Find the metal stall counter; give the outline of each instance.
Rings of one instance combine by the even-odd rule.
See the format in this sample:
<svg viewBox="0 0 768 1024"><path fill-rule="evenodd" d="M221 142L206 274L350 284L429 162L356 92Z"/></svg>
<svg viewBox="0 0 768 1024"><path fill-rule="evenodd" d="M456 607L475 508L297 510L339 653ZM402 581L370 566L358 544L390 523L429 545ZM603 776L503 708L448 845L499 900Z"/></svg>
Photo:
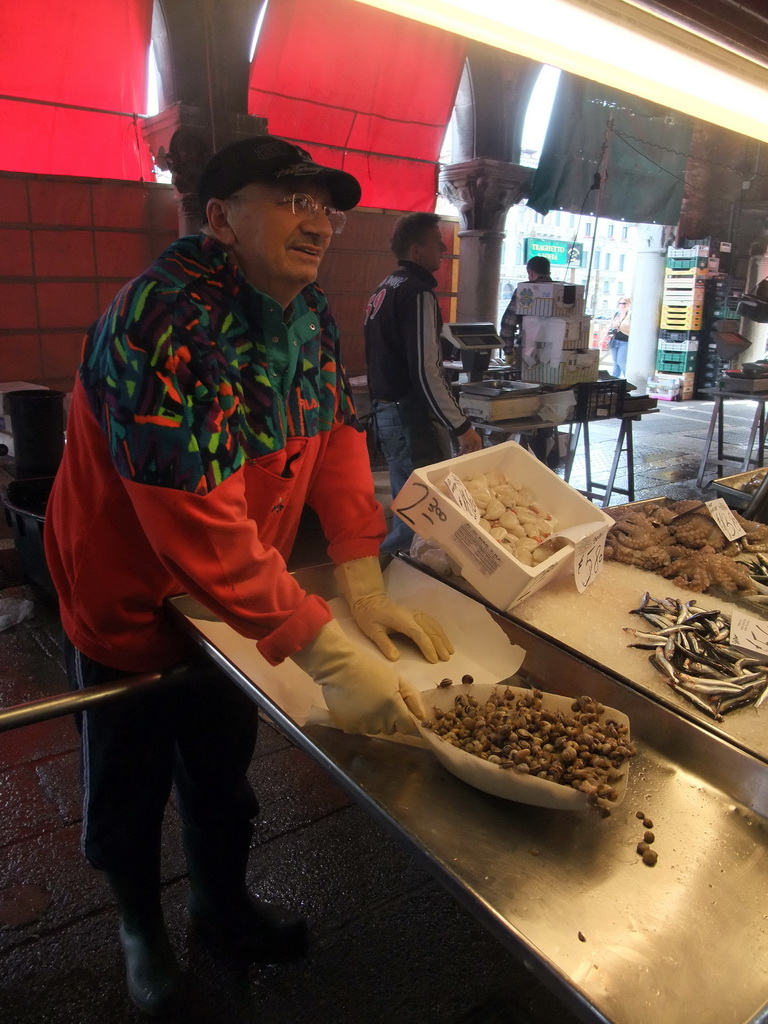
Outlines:
<svg viewBox="0 0 768 1024"><path fill-rule="evenodd" d="M389 596L436 614L451 632L457 649L447 669L459 679L468 664L501 680L522 661L523 672L544 688L575 697L587 694L629 716L636 755L630 762L626 798L604 819L592 809L577 812L546 809L489 796L449 774L429 751L408 738L407 742L347 735L316 723L319 691L308 677L292 677L262 661L254 646L186 596L169 602L173 613L199 644L290 737L333 775L367 811L385 825L482 924L586 1022L641 1024L652 1018L670 1024L722 1024L723 1020L755 1024L768 1014L768 855L768 763L597 663L588 638L598 630L610 636L611 626L593 620L587 605L610 603L611 574L606 571L576 600L585 606L572 609L551 593L584 641L571 650L524 621L524 611L504 616L413 566L397 560L386 572ZM296 573L303 587L332 599L334 584L331 565ZM640 815L653 820L659 863L647 867L635 851L644 831ZM549 587L521 604L548 599ZM432 688L437 679L421 676L420 687ZM608 590L594 591L601 577Z"/></svg>
<svg viewBox="0 0 768 1024"><path fill-rule="evenodd" d="M463 386L460 402L475 426L492 444L514 438L527 447L527 438L541 431L558 431L561 427L567 439L564 478L569 483L581 443L585 477L581 493L605 507L611 505L614 494L624 495L631 501L635 501L633 423L658 410L656 399L625 394L625 381L613 379L580 384L571 389L548 390L531 383L507 381L484 381L480 384ZM615 421L618 425L609 472L604 483L596 479L593 471L590 424ZM617 484L622 462L626 487Z"/></svg>
<svg viewBox="0 0 768 1024"><path fill-rule="evenodd" d="M741 472L746 472L751 466L759 468L764 465L766 433L766 402L768 398L768 375L749 381L725 377L722 386L716 389L708 389L704 392L711 396L714 403L696 482L698 487L703 488L713 440L717 436L716 455L716 476L723 476L725 462L736 462L741 464ZM743 455L735 455L724 452L724 424L726 411L725 404L728 400L751 401L756 403L749 436ZM751 384L754 390L747 390Z"/></svg>

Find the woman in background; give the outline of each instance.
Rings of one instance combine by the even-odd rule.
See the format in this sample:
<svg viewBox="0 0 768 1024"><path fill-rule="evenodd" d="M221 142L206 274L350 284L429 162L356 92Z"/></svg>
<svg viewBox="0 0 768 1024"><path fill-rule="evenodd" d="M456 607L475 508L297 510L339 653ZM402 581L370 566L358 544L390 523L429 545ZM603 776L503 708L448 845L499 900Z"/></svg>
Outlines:
<svg viewBox="0 0 768 1024"><path fill-rule="evenodd" d="M631 298L625 295L621 297L608 329L609 347L614 363L612 375L618 378L626 378L626 366L631 316Z"/></svg>

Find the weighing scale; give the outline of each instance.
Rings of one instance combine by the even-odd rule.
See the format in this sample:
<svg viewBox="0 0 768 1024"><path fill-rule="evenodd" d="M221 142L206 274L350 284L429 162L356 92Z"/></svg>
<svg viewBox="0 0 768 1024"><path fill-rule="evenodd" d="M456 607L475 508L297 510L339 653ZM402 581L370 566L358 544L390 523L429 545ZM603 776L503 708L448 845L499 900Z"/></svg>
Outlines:
<svg viewBox="0 0 768 1024"><path fill-rule="evenodd" d="M492 322L478 322L476 323L449 323L443 325L442 334L449 344L460 350L463 368L469 375L470 381L481 381L484 373L488 368L492 351L502 347L503 343Z"/></svg>

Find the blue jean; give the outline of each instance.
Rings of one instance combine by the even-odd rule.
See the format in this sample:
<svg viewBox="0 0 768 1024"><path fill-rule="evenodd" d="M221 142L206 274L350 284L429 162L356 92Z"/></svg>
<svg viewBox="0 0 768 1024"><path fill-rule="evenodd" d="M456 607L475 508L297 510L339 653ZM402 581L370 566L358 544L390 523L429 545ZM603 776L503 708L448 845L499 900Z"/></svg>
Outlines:
<svg viewBox="0 0 768 1024"><path fill-rule="evenodd" d="M391 494L393 498L398 494L415 468L444 460L451 457L452 453L448 433L431 419L424 407L406 397L403 401L395 403L373 402L373 418L377 442L387 462L389 473ZM400 550L409 550L415 534L400 518L393 514L389 532L380 549L382 554L394 554Z"/></svg>
<svg viewBox="0 0 768 1024"><path fill-rule="evenodd" d="M628 344L628 340L616 340L614 339L611 350L614 362L614 366L612 372L612 376L619 378L625 378L626 374L626 367Z"/></svg>

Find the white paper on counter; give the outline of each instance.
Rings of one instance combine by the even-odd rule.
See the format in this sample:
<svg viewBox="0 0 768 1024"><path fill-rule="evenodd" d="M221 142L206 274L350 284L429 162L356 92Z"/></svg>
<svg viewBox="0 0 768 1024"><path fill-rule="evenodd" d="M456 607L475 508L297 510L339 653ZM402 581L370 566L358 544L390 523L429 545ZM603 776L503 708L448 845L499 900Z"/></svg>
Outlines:
<svg viewBox="0 0 768 1024"><path fill-rule="evenodd" d="M449 661L430 665L410 642L400 637L394 639L402 655L396 663L389 662L358 629L343 598L335 598L328 603L351 641L396 670L421 691L432 690L443 677L451 677L459 685L461 676L468 673L479 683L495 683L515 673L522 664L525 654L523 649L512 644L482 605L399 560L394 560L384 573L388 597L396 602L427 613L439 621L456 649ZM333 724L328 715L321 688L289 658L281 666L273 667L260 655L253 640L245 637L186 599L180 597L174 604L218 650L301 727L310 724ZM408 737L386 737L403 741Z"/></svg>

